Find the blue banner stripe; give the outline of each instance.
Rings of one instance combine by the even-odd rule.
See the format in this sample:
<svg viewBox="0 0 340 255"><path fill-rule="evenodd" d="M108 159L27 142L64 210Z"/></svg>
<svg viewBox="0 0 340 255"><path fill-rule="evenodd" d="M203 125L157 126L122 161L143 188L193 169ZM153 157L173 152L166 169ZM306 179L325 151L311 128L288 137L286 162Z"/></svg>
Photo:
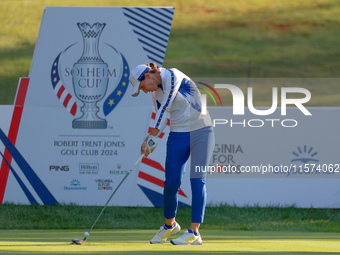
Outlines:
<svg viewBox="0 0 340 255"><path fill-rule="evenodd" d="M172 15L173 15L175 10L174 8L171 8L171 10L169 8L160 8L162 10L166 11L166 12L170 13ZM172 10L172 11L171 10Z"/></svg>
<svg viewBox="0 0 340 255"><path fill-rule="evenodd" d="M171 28L171 20L172 20L171 18L170 22L165 20L164 20L158 16L152 14L144 9L140 8L137 8L137 10L141 10L140 11L145 13L150 16L155 18L164 23L170 26Z"/></svg>
<svg viewBox="0 0 340 255"><path fill-rule="evenodd" d="M148 55L147 57L152 61L150 62L156 62L156 63L158 67L162 67L163 65L163 61L160 61L156 59L151 56Z"/></svg>
<svg viewBox="0 0 340 255"><path fill-rule="evenodd" d="M21 170L40 198L44 204L55 204L59 203L57 201L47 188L34 171L20 153L3 132L1 128L0 130L0 139L3 143L8 151L9 151Z"/></svg>
<svg viewBox="0 0 340 255"><path fill-rule="evenodd" d="M144 35L135 30L133 30L135 33L149 40L150 41L151 41L165 48L166 48L166 45L164 45L152 39L151 38Z"/></svg>
<svg viewBox="0 0 340 255"><path fill-rule="evenodd" d="M174 8L141 8L139 7L133 8L123 7L123 13L127 18L129 23L132 27L133 32L135 33L138 41L142 43L142 47L150 61L156 62L158 66L162 66L170 33L174 10ZM170 9L171 11L167 10Z"/></svg>
<svg viewBox="0 0 340 255"><path fill-rule="evenodd" d="M175 8L150 8L148 9L155 10L156 10L160 12L162 11L168 13L166 14L170 14L172 17L174 14Z"/></svg>
<svg viewBox="0 0 340 255"><path fill-rule="evenodd" d="M147 26L149 27L153 27L151 26L154 22L154 21L150 19L146 16L144 16L134 11L129 8L122 8L142 18L142 20L145 20L151 23ZM170 32L170 27L168 28L160 24L156 24L160 27L165 30Z"/></svg>
<svg viewBox="0 0 340 255"><path fill-rule="evenodd" d="M140 42L150 47L151 48L152 48L160 52L165 55L165 51L162 50L152 45L141 39L138 39Z"/></svg>
<svg viewBox="0 0 340 255"><path fill-rule="evenodd" d="M154 56L147 55L150 60L157 62L161 64L163 63L163 60L160 60L153 57Z"/></svg>
<svg viewBox="0 0 340 255"><path fill-rule="evenodd" d="M52 65L51 72L51 80L53 88L54 90L57 84L60 80L60 78L58 70L59 66L58 67L59 60L61 53L56 57L56 58Z"/></svg>
<svg viewBox="0 0 340 255"><path fill-rule="evenodd" d="M124 15L133 20L144 25L145 26L159 33L163 34L167 36L169 36L170 32L170 30L168 30L168 34L167 34L156 28L152 27L150 27L150 24L148 24L140 20L136 19L136 18L131 16L126 13L124 13Z"/></svg>
<svg viewBox="0 0 340 255"><path fill-rule="evenodd" d="M143 47L144 50L150 53L155 56L161 58L159 59L164 59L164 56L161 56Z"/></svg>
<svg viewBox="0 0 340 255"><path fill-rule="evenodd" d="M163 207L164 205L164 195L153 190L145 187L139 184L137 184L153 205L155 207ZM183 202L178 201L178 206L181 207L186 207L190 206L190 205Z"/></svg>
<svg viewBox="0 0 340 255"><path fill-rule="evenodd" d="M154 8L150 7L152 8L145 8L144 7L145 11L149 12L153 12L156 16L161 17L171 24L169 24L171 27L172 18L174 13L170 13L166 11L166 8ZM142 7L138 7L136 8L140 8Z"/></svg>
<svg viewBox="0 0 340 255"><path fill-rule="evenodd" d="M116 107L123 97L126 92L129 85L129 79L130 73L129 66L123 54L121 54L122 60L122 68L123 68L121 80L119 82L116 88L107 98L104 103L103 108L104 115L106 116Z"/></svg>
<svg viewBox="0 0 340 255"><path fill-rule="evenodd" d="M20 187L21 187L24 193L31 204L38 204L38 203L28 189L18 175L10 164L6 159L2 153L1 154L1 150L0 153L2 157L7 165L11 170Z"/></svg>
<svg viewBox="0 0 340 255"><path fill-rule="evenodd" d="M160 11L159 10L159 9L150 8L151 11L155 12L172 21L173 17L173 13L171 13L171 16L169 16L166 14ZM161 9L164 11L166 11L166 9Z"/></svg>
<svg viewBox="0 0 340 255"><path fill-rule="evenodd" d="M151 62L155 62L156 63L158 67L162 67L163 66L163 62L159 62L151 57L148 56L148 57L150 61Z"/></svg>
<svg viewBox="0 0 340 255"><path fill-rule="evenodd" d="M157 35L137 25L131 22L128 23L135 27L145 32L146 33L151 35L165 42L166 44L168 41L168 37L166 34L167 39L165 39L161 37L158 36L160 35Z"/></svg>

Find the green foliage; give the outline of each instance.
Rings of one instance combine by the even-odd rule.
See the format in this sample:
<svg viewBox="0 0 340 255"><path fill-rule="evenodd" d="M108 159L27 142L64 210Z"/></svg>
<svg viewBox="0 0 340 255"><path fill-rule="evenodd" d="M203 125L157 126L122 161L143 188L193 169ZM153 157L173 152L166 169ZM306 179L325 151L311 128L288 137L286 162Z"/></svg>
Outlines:
<svg viewBox="0 0 340 255"><path fill-rule="evenodd" d="M252 77L271 78L294 77L338 77L340 49L337 44L340 40L339 26L340 2L335 0L292 0L288 1L268 0L244 0L232 1L218 0L214 1L192 0L157 1L145 0L100 0L61 0L57 1L47 0L1 0L0 5L0 20L3 25L0 31L0 104L12 104L19 77L27 77L28 75L44 6L175 6L175 13L164 65L168 67L177 67L193 78L237 78ZM339 92L331 88L332 92L318 96L325 86L319 85L312 97L316 98L317 106L339 106Z"/></svg>

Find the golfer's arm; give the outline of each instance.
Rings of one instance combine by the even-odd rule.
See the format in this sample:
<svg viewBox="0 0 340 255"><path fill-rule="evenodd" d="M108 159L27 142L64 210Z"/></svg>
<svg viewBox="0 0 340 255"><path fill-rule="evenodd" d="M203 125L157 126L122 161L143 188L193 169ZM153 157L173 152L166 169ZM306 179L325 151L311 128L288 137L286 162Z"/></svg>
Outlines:
<svg viewBox="0 0 340 255"><path fill-rule="evenodd" d="M150 135L155 136L157 136L160 130L156 128L151 128Z"/></svg>

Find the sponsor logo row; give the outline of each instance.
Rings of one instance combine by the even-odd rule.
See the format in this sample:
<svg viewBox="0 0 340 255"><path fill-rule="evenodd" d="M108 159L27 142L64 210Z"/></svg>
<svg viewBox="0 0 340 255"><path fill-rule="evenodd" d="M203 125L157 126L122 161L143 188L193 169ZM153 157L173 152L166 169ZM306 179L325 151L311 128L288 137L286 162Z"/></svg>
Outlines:
<svg viewBox="0 0 340 255"><path fill-rule="evenodd" d="M99 173L100 167L99 163L80 163L78 168L79 174L94 174L94 175ZM70 166L68 165L50 165L49 167L49 171L52 172L68 172L72 170ZM117 164L116 168L108 171L108 174L113 175L123 175L127 173L128 171L129 170L124 170L123 171L122 166L119 162L119 164Z"/></svg>
<svg viewBox="0 0 340 255"><path fill-rule="evenodd" d="M83 191L88 189L88 187L83 185L79 179L72 179L69 184L64 186L64 190L69 191L75 191L79 190ZM112 185L113 181L112 179L107 179L103 178L105 179L95 179L94 181L96 186L98 190L111 190L113 189Z"/></svg>

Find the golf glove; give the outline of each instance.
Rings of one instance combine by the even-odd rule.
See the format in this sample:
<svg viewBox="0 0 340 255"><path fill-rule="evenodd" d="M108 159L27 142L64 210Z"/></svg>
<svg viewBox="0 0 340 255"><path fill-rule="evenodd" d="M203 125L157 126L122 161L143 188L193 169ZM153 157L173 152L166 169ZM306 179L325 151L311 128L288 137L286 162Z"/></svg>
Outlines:
<svg viewBox="0 0 340 255"><path fill-rule="evenodd" d="M146 146L146 151L147 149L150 154L155 148L156 148L158 144L157 139L155 136L150 135L147 137Z"/></svg>

